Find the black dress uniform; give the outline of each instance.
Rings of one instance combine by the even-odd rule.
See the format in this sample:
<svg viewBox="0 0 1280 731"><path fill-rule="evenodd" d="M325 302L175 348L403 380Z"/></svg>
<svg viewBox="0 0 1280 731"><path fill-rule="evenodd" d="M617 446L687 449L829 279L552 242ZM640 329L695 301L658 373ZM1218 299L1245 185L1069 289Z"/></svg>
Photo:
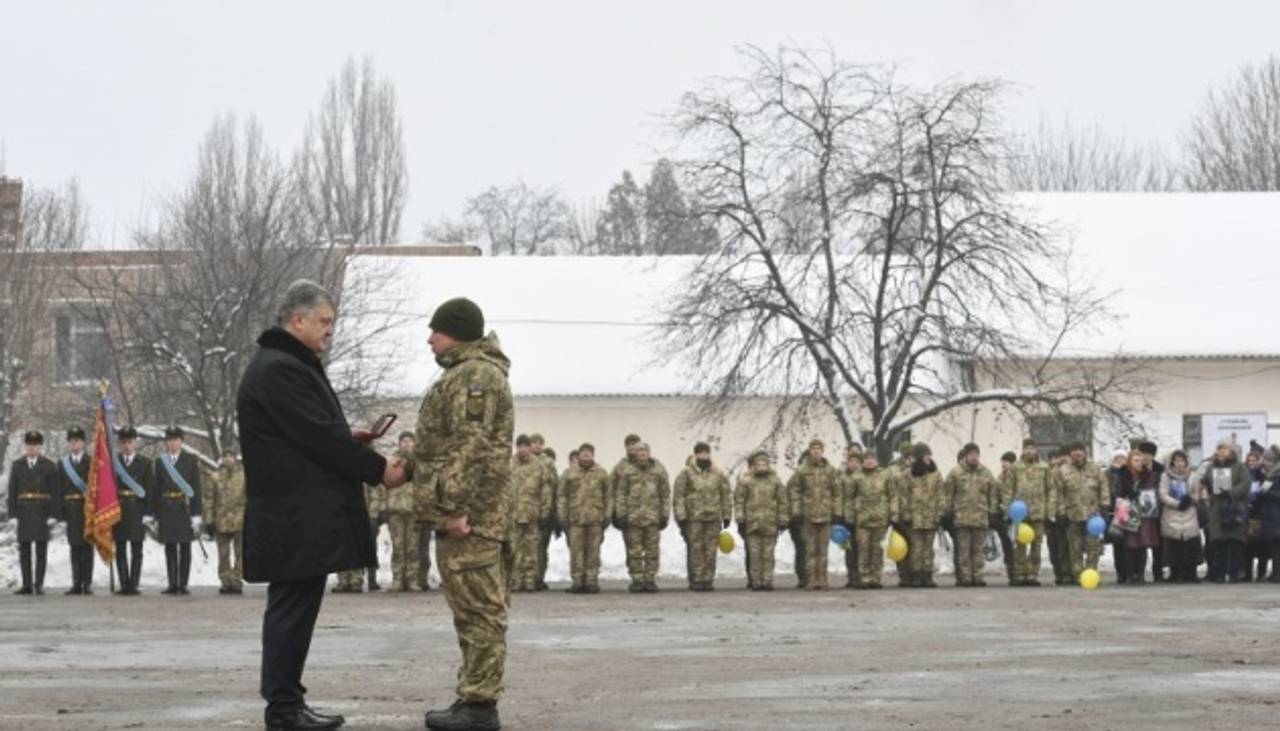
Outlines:
<svg viewBox="0 0 1280 731"><path fill-rule="evenodd" d="M123 454L117 455L117 470L128 474L142 489L144 493L140 498L122 479L117 479L118 498L121 509L121 518L113 530L116 552L117 570L121 578L121 595L137 595L143 560L143 550L146 533L143 519L149 510L148 500L154 489L153 465L151 460L136 453L130 459ZM119 431L119 439L136 439L136 431L129 427Z"/></svg>
<svg viewBox="0 0 1280 731"><path fill-rule="evenodd" d="M67 464L78 475L82 483L87 486L91 464L91 458L87 451L82 451L78 459L70 455L55 464L58 481L58 518L65 523L70 556L72 585L66 594L93 594L91 587L94 568L93 548L84 538L84 519L85 495L67 473ZM75 438L84 439L84 431L72 428L68 433L68 439Z"/></svg>
<svg viewBox="0 0 1280 731"><path fill-rule="evenodd" d="M201 477L196 457L180 451L175 464L171 455L166 452L157 458L153 464L154 490L148 491L151 514L158 520L159 540L165 544L166 566L170 585L162 594L186 594L191 564L191 542L195 537L192 527L192 519L201 515ZM192 489L193 495L189 500L171 477L165 464L166 460L173 465L178 473Z"/></svg>
<svg viewBox="0 0 1280 731"><path fill-rule="evenodd" d="M22 587L14 593L25 595L43 593L43 585L47 564L47 549L50 533L48 521L55 516L57 483L55 464L43 456L30 459L25 456L12 463L8 485L7 509L10 519L18 522L17 531ZM43 437L37 432L28 432L24 437L24 443L30 445L43 444Z"/></svg>

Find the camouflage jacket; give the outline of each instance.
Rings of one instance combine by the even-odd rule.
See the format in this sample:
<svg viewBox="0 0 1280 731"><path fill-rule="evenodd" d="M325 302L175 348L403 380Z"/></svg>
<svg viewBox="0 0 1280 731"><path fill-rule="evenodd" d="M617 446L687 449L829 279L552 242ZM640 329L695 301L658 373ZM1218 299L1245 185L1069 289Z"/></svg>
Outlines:
<svg viewBox="0 0 1280 731"><path fill-rule="evenodd" d="M626 522L627 527L664 525L669 519L671 498L671 484L666 470L658 461L650 459L647 463L637 462L622 473L614 506L615 517Z"/></svg>
<svg viewBox="0 0 1280 731"><path fill-rule="evenodd" d="M544 523L550 519L554 489L548 478L548 472L545 463L536 457L531 456L523 461L517 456L512 458L511 465L512 495L512 518L514 523L523 525Z"/></svg>
<svg viewBox="0 0 1280 731"><path fill-rule="evenodd" d="M860 528L871 529L882 529L897 519L896 497L892 490L891 475L887 469L862 469L847 483L845 519Z"/></svg>
<svg viewBox="0 0 1280 731"><path fill-rule="evenodd" d="M733 511L732 495L727 475L714 462L705 473L694 463L690 461L677 477L673 489L673 511L676 522L693 521L720 521L732 519Z"/></svg>
<svg viewBox="0 0 1280 731"><path fill-rule="evenodd" d="M413 455L415 488L420 484L434 487L434 500L427 515L428 523L442 528L445 517L467 516L474 535L505 542L510 531L510 450L514 426L513 398L507 378L510 362L502 352L496 334L491 333L478 341L462 343L436 359L444 371L425 396L420 409Z"/></svg>
<svg viewBox="0 0 1280 731"><path fill-rule="evenodd" d="M813 523L829 523L834 519L838 519L843 515L842 496L840 492L840 473L824 458L815 465L806 454L787 484L791 520L803 520Z"/></svg>
<svg viewBox="0 0 1280 731"><path fill-rule="evenodd" d="M210 477L204 495L203 516L207 523L213 525L218 533L239 533L243 528L246 500L244 469L240 466L230 469L224 466L217 469Z"/></svg>
<svg viewBox="0 0 1280 731"><path fill-rule="evenodd" d="M566 470L560 481L557 497L557 511L561 526L580 525L605 525L613 514L612 494L609 474L596 463L589 468L575 465Z"/></svg>
<svg viewBox="0 0 1280 731"><path fill-rule="evenodd" d="M611 503L616 511L619 504L618 497L621 484L634 465L630 457L623 457L609 472L609 487L611 499ZM618 516L610 515L611 519Z"/></svg>
<svg viewBox="0 0 1280 731"><path fill-rule="evenodd" d="M1022 500L1028 507L1028 521L1041 522L1053 517L1049 512L1051 505L1050 477L1051 467L1041 459L1030 463L1021 458L1007 473L1001 485L1000 514L1007 516L1008 507L1014 500Z"/></svg>
<svg viewBox="0 0 1280 731"><path fill-rule="evenodd" d="M987 528L990 524L990 515L998 512L999 486L991 472L985 466L979 465L973 469L962 463L952 469L948 475L944 487L944 494L948 504L947 512L954 516L955 526L959 528Z"/></svg>
<svg viewBox="0 0 1280 731"><path fill-rule="evenodd" d="M549 515L542 525L546 528L558 524L557 505L557 498L560 480L554 460L548 454L538 454L537 459L544 465L546 472L546 486L551 495L551 506Z"/></svg>
<svg viewBox="0 0 1280 731"><path fill-rule="evenodd" d="M414 514L417 503L421 502L425 508L429 509L434 502L434 484L420 484L416 480L411 484L407 484L391 489L384 488L385 498L385 511L392 514L403 515ZM405 455L397 448L393 453L393 457L399 457L405 459L407 465L412 464L412 455Z"/></svg>
<svg viewBox="0 0 1280 731"><path fill-rule="evenodd" d="M388 501L388 492L386 487L380 484L374 485L366 484L364 488L367 508L371 518L375 518L381 513L386 512Z"/></svg>
<svg viewBox="0 0 1280 731"><path fill-rule="evenodd" d="M1102 469L1086 461L1083 466L1077 467L1069 461L1053 471L1050 494L1052 503L1048 515L1052 517L1064 516L1072 522L1082 522L1107 507L1110 499L1109 481Z"/></svg>
<svg viewBox="0 0 1280 731"><path fill-rule="evenodd" d="M908 488L900 493L899 512L903 521L911 524L913 530L929 530L937 527L944 512L948 506L944 497L943 478L936 469L923 475L915 476L908 471L903 479Z"/></svg>
<svg viewBox="0 0 1280 731"><path fill-rule="evenodd" d="M790 522L789 501L785 486L774 471L770 470L767 474L762 476L749 472L739 477L733 493L734 518L741 529L750 534L776 535L778 530L787 526Z"/></svg>
<svg viewBox="0 0 1280 731"><path fill-rule="evenodd" d="M887 488L891 496L893 508L893 521L898 522L910 522L910 516L905 514L905 510L910 504L910 462L899 459L882 470L884 472Z"/></svg>

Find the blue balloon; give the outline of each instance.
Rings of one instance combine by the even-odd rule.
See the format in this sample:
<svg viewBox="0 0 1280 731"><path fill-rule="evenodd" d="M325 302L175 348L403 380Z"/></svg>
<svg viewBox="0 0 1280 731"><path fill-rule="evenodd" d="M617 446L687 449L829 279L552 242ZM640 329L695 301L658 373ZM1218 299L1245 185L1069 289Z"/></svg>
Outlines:
<svg viewBox="0 0 1280 731"><path fill-rule="evenodd" d="M850 536L849 531L842 525L837 525L832 528L830 535L831 541L838 545L843 545L849 540Z"/></svg>
<svg viewBox="0 0 1280 731"><path fill-rule="evenodd" d="M1027 519L1028 513L1028 508L1025 502L1021 500L1015 500L1010 503L1008 511L1010 520L1015 523L1020 523Z"/></svg>
<svg viewBox="0 0 1280 731"><path fill-rule="evenodd" d="M1086 522L1086 530L1089 536L1097 538L1102 536L1106 530L1106 522L1100 515L1094 515Z"/></svg>

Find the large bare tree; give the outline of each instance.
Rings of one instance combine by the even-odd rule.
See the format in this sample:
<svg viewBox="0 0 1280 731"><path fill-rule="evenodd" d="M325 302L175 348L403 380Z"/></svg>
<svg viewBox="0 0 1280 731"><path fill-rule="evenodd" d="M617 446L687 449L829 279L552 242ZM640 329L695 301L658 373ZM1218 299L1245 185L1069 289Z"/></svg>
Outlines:
<svg viewBox="0 0 1280 731"><path fill-rule="evenodd" d="M1042 120L1036 131L1013 138L1007 165L1008 187L1018 191L1055 191L1078 192L1119 191L1166 191L1178 188L1178 171L1157 146L1135 144L1121 137L1111 136L1098 126L1086 129L1076 127L1067 119L1059 127Z"/></svg>
<svg viewBox="0 0 1280 731"><path fill-rule="evenodd" d="M424 227L424 239L437 242L452 242L475 241L484 245L492 255L532 256L556 254L569 240L572 224L572 214L569 206L554 188L535 188L521 180L505 187L493 186L467 200L463 219L459 221L444 220Z"/></svg>
<svg viewBox="0 0 1280 731"><path fill-rule="evenodd" d="M1241 191L1280 190L1280 57L1272 56L1263 63L1245 65L1233 81L1218 89L1211 89L1192 120L1184 141L1187 170L1185 174L1188 187L1198 190Z"/></svg>
<svg viewBox="0 0 1280 731"><path fill-rule="evenodd" d="M850 444L866 438L880 450L919 423L976 404L1003 404L1021 410L1083 410L1123 420L1132 372L1120 365L1110 374L1054 358L1063 339L1106 314L1103 298L1071 281L1067 252L1002 192L1003 139L997 114L1002 85L994 81L951 82L924 89L898 85L890 70L845 63L828 54L785 49L773 54L751 47L743 51L747 74L686 95L673 116L692 203L719 228L721 248L694 268L667 312L664 353L681 355L705 397L700 415L718 416L747 395L781 395L774 419L779 428L819 412L834 416Z"/></svg>
<svg viewBox="0 0 1280 731"><path fill-rule="evenodd" d="M358 245L398 243L408 183L402 128L395 88L389 80L377 77L372 60L366 57L358 66L354 59L348 59L337 76L331 79L319 107L306 124L303 145L293 161L314 239L351 241Z"/></svg>

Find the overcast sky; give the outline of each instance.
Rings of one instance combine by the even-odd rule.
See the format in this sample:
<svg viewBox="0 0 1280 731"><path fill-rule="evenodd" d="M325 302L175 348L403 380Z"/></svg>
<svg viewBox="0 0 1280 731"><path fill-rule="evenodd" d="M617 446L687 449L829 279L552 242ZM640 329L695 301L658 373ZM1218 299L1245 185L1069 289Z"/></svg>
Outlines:
<svg viewBox="0 0 1280 731"><path fill-rule="evenodd" d="M215 115L227 111L259 117L271 142L287 156L328 81L349 55L370 55L399 91L411 180L402 238L416 240L423 221L458 212L466 197L492 184L516 180L559 187L573 203L601 198L624 167L642 173L664 143L659 115L704 78L736 71L738 44L828 46L847 60L900 63L911 80L998 75L1020 84L1007 110L1015 124L1032 127L1041 116L1103 126L1119 134L1172 144L1207 87L1228 77L1243 64L1280 52L1280 2L938 0L933 2L818 2L747 0L626 3L546 0L373 2L226 0L215 2L0 0L4 29L0 43L0 137L5 147L5 172L45 186L76 176L86 193L99 245L127 245L130 231L149 208L180 185L192 167L196 146Z"/></svg>

